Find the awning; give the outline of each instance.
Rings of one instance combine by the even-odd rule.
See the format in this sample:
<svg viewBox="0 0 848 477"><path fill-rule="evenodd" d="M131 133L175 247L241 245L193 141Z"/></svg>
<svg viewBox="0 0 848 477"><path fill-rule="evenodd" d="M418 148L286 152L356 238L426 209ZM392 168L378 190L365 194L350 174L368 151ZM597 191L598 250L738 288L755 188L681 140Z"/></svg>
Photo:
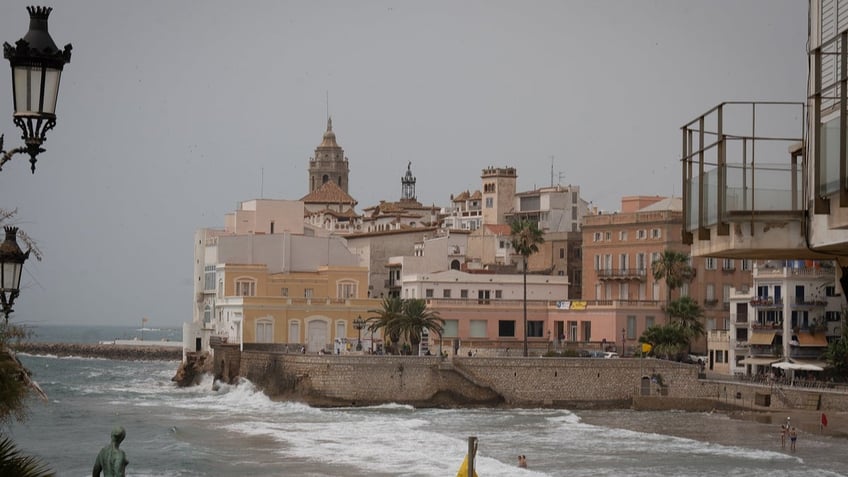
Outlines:
<svg viewBox="0 0 848 477"><path fill-rule="evenodd" d="M774 339L776 331L754 331L748 341L749 345L771 345Z"/></svg>
<svg viewBox="0 0 848 477"><path fill-rule="evenodd" d="M809 363L791 362L787 362L783 361L772 364L772 367L778 368L786 370L795 370L818 371L823 371L824 367Z"/></svg>
<svg viewBox="0 0 848 477"><path fill-rule="evenodd" d="M816 360L792 359L791 360L792 362L803 366L822 368L820 369L814 369L816 370L822 370L830 366L827 362Z"/></svg>
<svg viewBox="0 0 848 477"><path fill-rule="evenodd" d="M749 357L740 361L741 364L757 365L766 366L770 365L779 360L775 358L767 358Z"/></svg>
<svg viewBox="0 0 848 477"><path fill-rule="evenodd" d="M799 346L804 347L827 347L828 345L827 339L824 333L820 333L812 334L808 332L800 332L796 335L798 339Z"/></svg>

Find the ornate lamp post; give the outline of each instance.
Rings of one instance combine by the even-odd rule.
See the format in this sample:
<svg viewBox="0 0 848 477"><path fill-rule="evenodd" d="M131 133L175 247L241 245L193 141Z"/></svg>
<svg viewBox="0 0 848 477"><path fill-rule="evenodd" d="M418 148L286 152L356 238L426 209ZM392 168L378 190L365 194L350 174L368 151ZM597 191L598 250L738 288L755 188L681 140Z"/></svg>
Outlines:
<svg viewBox="0 0 848 477"><path fill-rule="evenodd" d="M358 334L358 338L356 348L357 352L362 350L361 339L361 331L365 326L365 322L360 316L356 316L358 317L353 321L353 325L356 330L357 328Z"/></svg>
<svg viewBox="0 0 848 477"><path fill-rule="evenodd" d="M17 153L26 153L30 155L31 171L35 171L36 156L46 150L41 147L46 138L46 133L56 125L55 111L61 75L64 65L70 61L72 45L68 44L60 51L48 32L48 17L53 8L45 7L27 7L30 17L29 31L12 46L8 43L3 44L4 57L9 60L12 72L14 108L14 122L22 131L22 138L25 145L7 151L3 150L3 136L0 135L0 168Z"/></svg>
<svg viewBox="0 0 848 477"><path fill-rule="evenodd" d="M624 328L623 327L621 332L622 338L622 349L620 355L622 357L624 357L626 341L626 329Z"/></svg>
<svg viewBox="0 0 848 477"><path fill-rule="evenodd" d="M8 323L8 317L13 311L12 305L19 294L19 290L23 267L23 265L30 253L29 249L25 254L17 243L16 239L18 228L6 226L5 231L6 235L5 240L0 246L0 304L2 304L2 311L5 316L6 323Z"/></svg>

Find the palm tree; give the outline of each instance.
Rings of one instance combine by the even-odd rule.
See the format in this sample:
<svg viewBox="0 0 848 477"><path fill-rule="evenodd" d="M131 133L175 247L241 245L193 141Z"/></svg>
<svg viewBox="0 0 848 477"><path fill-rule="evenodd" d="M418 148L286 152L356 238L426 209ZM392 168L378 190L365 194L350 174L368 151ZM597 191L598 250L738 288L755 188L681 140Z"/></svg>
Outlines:
<svg viewBox="0 0 848 477"><path fill-rule="evenodd" d="M672 291L687 283L691 282L694 277L694 270L689 263L689 255L682 252L667 249L660 255L659 260L652 262L652 273L655 281L665 280L666 288L666 307L670 304Z"/></svg>
<svg viewBox="0 0 848 477"><path fill-rule="evenodd" d="M7 436L0 434L0 475L8 476L31 477L42 477L55 476L56 474L37 458L23 454Z"/></svg>
<svg viewBox="0 0 848 477"><path fill-rule="evenodd" d="M400 328L401 323L400 320L404 312L402 299L395 297L388 297L383 299L380 308L368 310L368 313L375 314L366 321L370 322L368 330L373 332L383 329L383 336L391 343L397 343L400 338L402 330Z"/></svg>
<svg viewBox="0 0 848 477"><path fill-rule="evenodd" d="M527 265L529 256L538 251L538 246L544 242L543 234L536 222L526 219L516 219L511 222L511 241L514 251L518 254L522 256L523 262L522 273L523 271L523 323L524 334L523 346L524 356L528 357L528 348L527 335L528 331L527 322Z"/></svg>
<svg viewBox="0 0 848 477"><path fill-rule="evenodd" d="M666 307L666 311L669 316L682 331L687 338L689 349L691 352L691 340L696 339L705 334L704 326L700 320L703 316L703 309L690 297L686 296L672 302Z"/></svg>
<svg viewBox="0 0 848 477"><path fill-rule="evenodd" d="M662 357L668 359L679 354L687 344L688 340L682 328L675 324L667 324L665 325L656 325L648 328L639 338L639 342L644 343L648 343L652 345L651 354L658 357Z"/></svg>
<svg viewBox="0 0 848 477"><path fill-rule="evenodd" d="M441 335L443 331L444 321L436 312L428 310L426 300L422 299L407 299L403 301L402 328L413 350L418 349L424 329Z"/></svg>

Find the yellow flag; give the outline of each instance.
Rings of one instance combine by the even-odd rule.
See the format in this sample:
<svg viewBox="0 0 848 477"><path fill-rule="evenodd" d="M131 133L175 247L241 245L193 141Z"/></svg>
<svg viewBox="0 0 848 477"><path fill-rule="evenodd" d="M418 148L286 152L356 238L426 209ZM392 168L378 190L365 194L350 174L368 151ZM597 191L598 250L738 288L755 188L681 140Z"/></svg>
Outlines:
<svg viewBox="0 0 848 477"><path fill-rule="evenodd" d="M649 343L642 343L641 348L642 352L645 353L649 353L652 349L652 345Z"/></svg>
<svg viewBox="0 0 848 477"><path fill-rule="evenodd" d="M468 477L468 456L467 453L457 473L456 477ZM476 471L476 469L473 475L475 476L473 477L478 477Z"/></svg>

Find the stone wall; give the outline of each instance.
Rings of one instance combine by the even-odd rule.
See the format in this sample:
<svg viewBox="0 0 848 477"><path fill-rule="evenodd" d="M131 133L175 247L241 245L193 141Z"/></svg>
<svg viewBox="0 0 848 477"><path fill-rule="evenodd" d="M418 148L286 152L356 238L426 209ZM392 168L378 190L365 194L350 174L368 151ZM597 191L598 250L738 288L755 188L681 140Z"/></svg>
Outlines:
<svg viewBox="0 0 848 477"><path fill-rule="evenodd" d="M180 360L182 356L182 349L178 347L165 347L152 345L148 346L130 346L107 344L54 343L26 342L13 344L14 349L18 352L41 355L92 357L120 360Z"/></svg>
<svg viewBox="0 0 848 477"><path fill-rule="evenodd" d="M594 407L629 407L635 394L640 391L641 377L653 382L646 390L648 394L661 394L672 397L694 397L715 396L716 391L697 379L698 367L668 361L627 359L544 358L456 358L355 355L304 355L246 351L237 356L216 350L216 374L219 367L232 369L237 359L239 373L274 397L301 400L313 405L362 405L395 402L423 407L446 406L504 405L508 406L585 408Z"/></svg>

